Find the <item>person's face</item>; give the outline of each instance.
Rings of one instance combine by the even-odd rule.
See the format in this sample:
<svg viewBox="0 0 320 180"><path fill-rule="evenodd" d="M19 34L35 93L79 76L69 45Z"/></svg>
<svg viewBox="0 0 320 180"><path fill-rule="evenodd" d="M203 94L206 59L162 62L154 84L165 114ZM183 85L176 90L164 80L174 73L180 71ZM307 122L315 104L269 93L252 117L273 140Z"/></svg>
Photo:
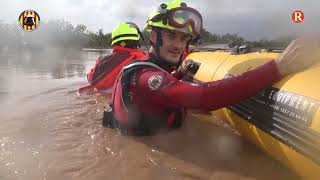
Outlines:
<svg viewBox="0 0 320 180"><path fill-rule="evenodd" d="M160 48L160 57L168 62L172 64L177 64L179 61L180 57L184 50L188 41L191 39L191 36L185 33L175 31L167 30L161 30L162 40L162 45ZM155 43L157 38L157 34L154 30L153 32L152 30L150 38L153 43Z"/></svg>

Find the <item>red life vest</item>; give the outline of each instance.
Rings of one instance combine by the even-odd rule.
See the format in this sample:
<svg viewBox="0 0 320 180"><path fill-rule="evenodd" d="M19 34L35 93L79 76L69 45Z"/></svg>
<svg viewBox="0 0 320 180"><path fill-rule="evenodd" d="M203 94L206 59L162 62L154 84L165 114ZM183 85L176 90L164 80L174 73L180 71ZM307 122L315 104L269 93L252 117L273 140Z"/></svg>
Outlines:
<svg viewBox="0 0 320 180"><path fill-rule="evenodd" d="M131 62L137 59L141 59L147 54L141 50L128 48L118 46L114 46L112 54L103 57L99 57L96 61L96 62L95 66L91 69L87 75L87 79L90 84L89 86L79 89L79 90L81 94L81 90L89 89L91 88L95 88L99 91L100 90L107 89L112 87L116 79L122 68Z"/></svg>
<svg viewBox="0 0 320 180"><path fill-rule="evenodd" d="M215 110L241 101L246 98L254 95L264 88L276 82L282 78L279 73L275 62L271 61L259 67L245 73L214 82L192 82L190 83L181 81L170 73L170 67L162 65L154 56L145 61L132 63L123 68L116 81L113 87L112 104L112 110L105 113L105 117L109 117L113 117L106 120L108 122L111 118L114 123L116 128L127 130L134 132L157 132L178 127L182 124L185 116L185 108L189 108L211 110ZM102 124L110 124L105 122L105 118Z"/></svg>
<svg viewBox="0 0 320 180"><path fill-rule="evenodd" d="M162 131L166 131L180 127L184 118L185 114L185 108L176 108L164 110L159 107L159 111L161 113L153 116L147 113L142 112L136 108L136 104L133 104L131 97L131 93L129 87L132 82L135 73L145 68L155 68L162 71L167 72L152 62L137 61L130 64L123 68L117 79L113 88L112 101L112 115L106 115L112 118L112 123L116 123L117 128L129 131L136 134L148 134Z"/></svg>

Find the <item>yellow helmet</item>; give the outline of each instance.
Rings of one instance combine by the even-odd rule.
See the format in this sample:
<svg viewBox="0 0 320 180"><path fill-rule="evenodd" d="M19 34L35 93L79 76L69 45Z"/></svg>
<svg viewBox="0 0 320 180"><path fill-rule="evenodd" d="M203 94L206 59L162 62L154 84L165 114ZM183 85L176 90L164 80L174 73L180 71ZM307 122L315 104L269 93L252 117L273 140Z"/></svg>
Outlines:
<svg viewBox="0 0 320 180"><path fill-rule="evenodd" d="M111 45L113 45L116 43L120 41L128 40L132 40L139 41L141 37L140 35L140 31L136 24L135 24L131 22L122 22L116 26L112 32L112 36L111 34L112 40Z"/></svg>
<svg viewBox="0 0 320 180"><path fill-rule="evenodd" d="M173 0L172 2L164 3L159 6L156 10L151 13L144 28L146 30L151 30L152 27L157 27L166 29L173 30L190 34L193 36L198 36L201 32L203 28L202 21L202 17L200 13L196 10L192 8L187 6L187 4L180 0Z"/></svg>

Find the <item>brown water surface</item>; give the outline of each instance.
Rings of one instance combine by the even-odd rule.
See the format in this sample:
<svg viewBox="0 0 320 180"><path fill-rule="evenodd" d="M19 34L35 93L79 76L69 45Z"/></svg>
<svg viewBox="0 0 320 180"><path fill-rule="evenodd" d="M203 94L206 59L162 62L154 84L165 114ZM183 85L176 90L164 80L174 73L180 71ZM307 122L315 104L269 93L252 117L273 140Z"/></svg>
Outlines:
<svg viewBox="0 0 320 180"><path fill-rule="evenodd" d="M81 52L75 57L70 57L54 55L38 55L34 53L23 52L18 54L1 54L0 60L0 180L38 180L74 179L93 180L108 179L116 180L167 179L206 180L227 179L296 179L298 178L281 165L267 156L232 130L218 125L207 124L190 115L183 127L170 133L144 137L134 137L124 136L115 131L101 127L101 120L104 104L108 103L108 98L100 95L87 95L79 96L75 93L76 89L86 84L85 74L94 63L98 53Z"/></svg>

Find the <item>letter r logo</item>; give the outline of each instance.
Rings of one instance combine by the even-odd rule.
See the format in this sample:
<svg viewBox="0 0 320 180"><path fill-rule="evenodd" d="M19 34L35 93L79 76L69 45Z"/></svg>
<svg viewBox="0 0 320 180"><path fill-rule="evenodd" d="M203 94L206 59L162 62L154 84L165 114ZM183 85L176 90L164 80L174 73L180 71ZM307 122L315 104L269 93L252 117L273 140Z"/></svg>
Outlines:
<svg viewBox="0 0 320 180"><path fill-rule="evenodd" d="M304 19L304 14L301 10L297 10L293 12L292 15L292 20L296 23L301 23Z"/></svg>

